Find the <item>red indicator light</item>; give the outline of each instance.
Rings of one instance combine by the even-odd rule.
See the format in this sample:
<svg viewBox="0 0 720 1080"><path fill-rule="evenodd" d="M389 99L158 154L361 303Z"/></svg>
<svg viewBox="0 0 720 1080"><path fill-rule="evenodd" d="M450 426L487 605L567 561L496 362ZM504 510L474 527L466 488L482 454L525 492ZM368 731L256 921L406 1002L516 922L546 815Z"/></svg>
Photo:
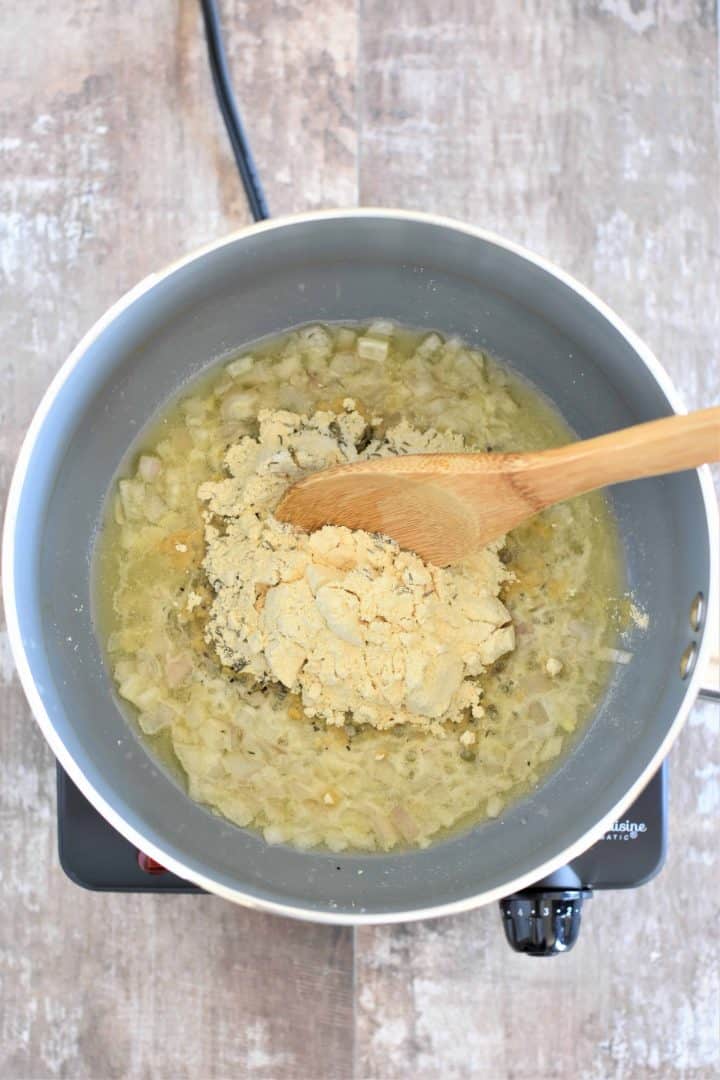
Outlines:
<svg viewBox="0 0 720 1080"><path fill-rule="evenodd" d="M148 874L157 875L163 874L167 872L166 868L142 851L138 850L137 855L137 859L139 867Z"/></svg>

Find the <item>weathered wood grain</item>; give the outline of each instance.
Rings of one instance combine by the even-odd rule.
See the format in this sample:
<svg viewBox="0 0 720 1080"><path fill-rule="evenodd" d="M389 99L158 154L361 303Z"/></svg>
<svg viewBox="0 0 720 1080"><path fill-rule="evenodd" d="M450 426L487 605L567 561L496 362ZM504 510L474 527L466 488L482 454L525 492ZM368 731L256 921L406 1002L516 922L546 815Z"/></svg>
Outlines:
<svg viewBox="0 0 720 1080"><path fill-rule="evenodd" d="M360 201L426 209L466 219L524 243L568 269L615 307L654 348L695 406L720 401L717 196L716 75L717 44L713 6L700 0L561 0L553 4L532 0L521 3L413 0L397 7L390 20L382 0L365 0L361 50L362 64Z"/></svg>
<svg viewBox="0 0 720 1080"><path fill-rule="evenodd" d="M427 208L482 224L550 256L596 290L645 337L670 370L690 407L720 402L718 152L715 124L717 39L713 6L686 0L631 3L627 0L505 3L450 0L439 7L422 0L399 5L389 20L381 0L365 0L362 36L361 201ZM718 808L717 707L698 706L672 755L670 848L667 866L657 881L627 895L599 894L587 907L584 930L574 954L541 963L512 955L502 939L496 908L416 926L359 930L356 937L357 1075L379 1077L588 1078L711 1077L719 1067L719 955L712 927L717 917L718 860L714 833Z"/></svg>
<svg viewBox="0 0 720 1080"><path fill-rule="evenodd" d="M0 1074L3 1078L86 1077L348 1077L352 1070L352 933L259 916L208 898L106 896L84 893L62 876L55 852L54 765L19 690L4 633L0 640L0 911ZM116 4L106 1L57 4L35 0L17 7L0 36L0 480L4 493L20 440L41 392L71 347L110 301L152 269L249 219L214 98L196 0ZM328 0L304 12L286 4L240 3L224 5L235 78L274 211L356 201L354 102L355 13L353 3Z"/></svg>
<svg viewBox="0 0 720 1080"><path fill-rule="evenodd" d="M534 964L508 952L494 907L440 923L359 931L352 935L246 913L212 898L103 896L83 893L63 878L55 856L53 764L19 691L4 636L0 636L0 980L0 1077L291 1077L296 1080L355 1077L620 1078L711 1077L718 1069L717 903L718 709L696 709L673 755L669 865L655 883L626 897L598 896L588 906L582 941L568 958ZM712 0L524 0L515 4L496 0L411 0L389 8L378 0L320 0L313 4L228 0L223 5L233 75L273 213L360 201L436 210L487 225L551 256L597 290L651 343L695 407L720 401L718 262L717 29ZM0 39L0 483L5 489L23 430L47 381L80 335L116 295L165 261L248 220L247 211L214 102L195 0L30 2L15 7Z"/></svg>

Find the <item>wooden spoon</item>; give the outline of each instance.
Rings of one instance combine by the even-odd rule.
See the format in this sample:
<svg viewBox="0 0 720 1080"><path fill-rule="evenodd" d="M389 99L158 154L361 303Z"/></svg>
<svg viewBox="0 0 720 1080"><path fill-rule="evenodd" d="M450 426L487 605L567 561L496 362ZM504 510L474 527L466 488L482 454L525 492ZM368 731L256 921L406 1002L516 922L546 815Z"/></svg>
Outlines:
<svg viewBox="0 0 720 1080"><path fill-rule="evenodd" d="M309 531L330 523L383 534L430 562L442 566L454 563L552 504L610 484L687 469L720 459L720 406L685 415L674 416L554 449L525 454L473 453L444 453L395 456L339 466L312 474L290 487L275 512L277 518Z"/></svg>

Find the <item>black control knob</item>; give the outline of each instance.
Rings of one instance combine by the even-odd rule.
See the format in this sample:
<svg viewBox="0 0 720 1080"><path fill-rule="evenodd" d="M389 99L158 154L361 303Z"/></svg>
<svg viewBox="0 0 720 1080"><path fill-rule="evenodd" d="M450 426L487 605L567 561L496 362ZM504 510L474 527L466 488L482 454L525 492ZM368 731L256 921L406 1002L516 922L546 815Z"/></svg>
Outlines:
<svg viewBox="0 0 720 1080"><path fill-rule="evenodd" d="M583 900L592 896L590 889L530 889L499 901L507 941L514 950L532 956L551 956L568 952L576 942L580 929Z"/></svg>

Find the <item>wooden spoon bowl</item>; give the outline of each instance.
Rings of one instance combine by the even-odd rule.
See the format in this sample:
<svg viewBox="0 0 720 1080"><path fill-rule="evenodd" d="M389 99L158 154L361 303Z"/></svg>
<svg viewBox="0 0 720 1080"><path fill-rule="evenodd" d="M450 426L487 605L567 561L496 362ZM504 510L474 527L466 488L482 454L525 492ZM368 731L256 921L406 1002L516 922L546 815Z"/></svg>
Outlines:
<svg viewBox="0 0 720 1080"><path fill-rule="evenodd" d="M685 415L678 415L554 449L526 454L467 453L403 455L344 465L312 474L290 487L276 510L277 518L309 531L331 524L383 534L430 562L443 566L457 562L548 506L610 484L684 470L720 459L720 406Z"/></svg>

